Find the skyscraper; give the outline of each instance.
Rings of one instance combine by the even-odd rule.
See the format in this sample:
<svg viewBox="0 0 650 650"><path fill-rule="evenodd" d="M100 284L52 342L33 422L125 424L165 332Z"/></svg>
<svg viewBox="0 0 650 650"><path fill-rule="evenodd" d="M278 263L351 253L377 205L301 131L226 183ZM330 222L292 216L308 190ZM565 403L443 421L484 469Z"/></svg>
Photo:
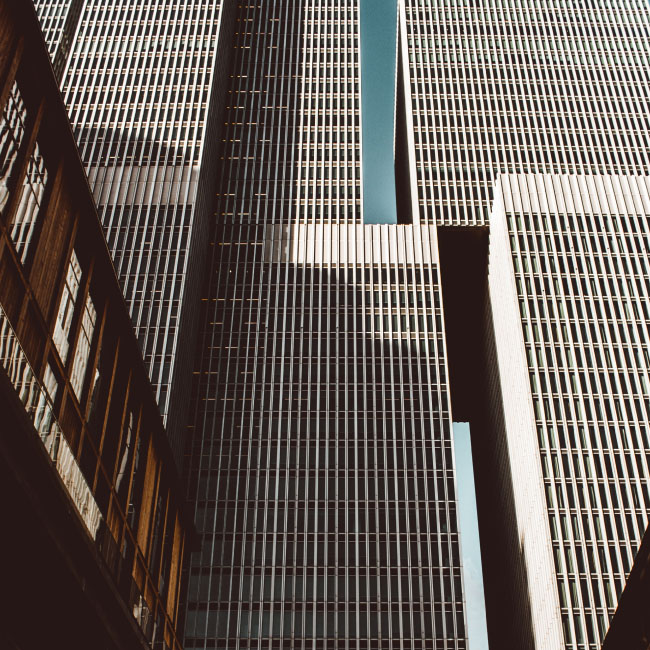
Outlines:
<svg viewBox="0 0 650 650"><path fill-rule="evenodd" d="M260 641L272 647L344 647L349 643L359 647L466 648L461 568L456 517L451 432L434 227L364 226L360 192L360 87L358 2L316 3L292 2L239 5L233 65L226 112L222 170L216 182L217 202L210 238L211 259L202 298L202 330L198 345L189 473L203 544L190 573L186 647L257 647Z"/></svg>
<svg viewBox="0 0 650 650"><path fill-rule="evenodd" d="M599 648L648 522L650 476L647 461L649 419L647 327L649 323L647 237L650 209L650 180L647 176L518 174L500 176L490 217L488 284L482 327L484 332L482 396L472 413L476 445L482 468L479 478L481 506L492 526L483 523L486 591L492 602L498 597L509 614L487 605L491 638L509 642L512 647Z"/></svg>
<svg viewBox="0 0 650 650"><path fill-rule="evenodd" d="M646 532L630 573L624 590L602 646L603 650L611 650L622 647L640 647L647 646L650 638L647 619L645 614L649 597L647 565L649 558L649 545L650 535Z"/></svg>
<svg viewBox="0 0 650 650"><path fill-rule="evenodd" d="M187 404L197 288L200 284L206 239L205 229L212 206L212 180L216 174L215 150L220 137L218 128L225 94L222 85L231 52L232 2L98 2L91 0L79 3L35 0L50 51L58 53L66 36L57 29L62 14L77 12L76 34L61 64L63 94L115 264L178 462L182 454L185 411Z"/></svg>
<svg viewBox="0 0 650 650"><path fill-rule="evenodd" d="M473 421L491 637L501 647L597 648L647 517L645 453L647 445L631 412L621 415L636 432L630 437L601 437L597 416L572 411L567 421L513 410L517 395L506 379L519 376L522 405L592 402L587 356L571 378L544 366L542 389L538 366L525 355L512 364L502 346L526 350L527 312L508 320L519 306L516 246L506 256L501 237L508 221L497 213L503 186L531 183L526 205L545 187L548 232L534 231L531 245L554 258L563 253L564 236L592 238L597 223L614 225L620 217L634 238L627 214L644 214L637 202L593 206L589 192L646 192L632 176L649 174L646 135L649 89L644 35L649 11L643 2L603 13L601 6L492 3L399 2L396 150L398 226L363 226L357 195L358 4L289 2L271 7L244 4L240 8L222 171L219 180L196 369L190 476L204 548L191 569L186 643L191 647L270 644L275 647L355 643L360 647L464 647L463 598L456 527L448 369L468 382L455 381L457 415ZM462 276L484 263L469 293L476 301L446 314L447 338L457 326L469 328L474 360L458 348L447 356L441 304L441 285L462 303ZM536 324L547 349L579 348L581 335L564 340L564 330L581 332L581 317L564 311L563 322ZM629 448L628 465L587 480L572 459L595 453L614 456ZM569 266L549 266L528 280L545 297L557 283L563 300L574 299ZM510 276L516 290L501 300L492 278ZM617 342L618 329L603 326L598 344ZM570 220L558 206L566 193L576 205ZM481 253L463 269L456 264L469 249ZM624 512L637 522L624 529L613 524ZM597 389L614 400L617 388L607 383ZM517 203L522 223L533 218ZM561 430L561 442L544 443Z"/></svg>
<svg viewBox="0 0 650 650"><path fill-rule="evenodd" d="M398 226L364 225L361 185L359 21L357 0L223 4L218 41L201 58L226 102L209 113L213 163L201 166L198 186L206 203L192 241L208 240L205 272L184 281L201 293L186 467L203 545L190 569L186 629L186 647L252 647L465 648L464 601L456 515L451 421L471 420L491 642L497 647L598 649L647 521L648 495L647 310L647 250L650 8L644 0L609 2L538 0L398 0L395 154ZM186 9L152 3L95 8L82 23L66 75L67 95L89 169L109 239L165 412L167 376L154 363L183 354L158 336L164 330L179 339L165 303L139 311L141 292L161 274L154 265L142 275L136 260L148 258L138 239L137 217L144 214L152 238L165 235L156 197L128 184L150 144L100 131L131 115L143 135L160 113L123 99L122 90L141 100L143 48L164 53L160 61L192 62L184 32L202 23L171 19L216 11L209 3ZM164 79L151 106L178 116L187 106ZM177 124L172 120L152 141L169 143ZM102 110L94 108L96 97L108 97ZM169 417L183 417L170 400ZM190 292L182 309L193 310ZM187 77L188 91L201 80Z"/></svg>
<svg viewBox="0 0 650 650"><path fill-rule="evenodd" d="M569 309L568 302L619 302L621 290L641 309L646 273L622 261L643 256L636 247L647 213L633 197L644 196L644 180L628 176L649 175L649 8L646 2L600 3L400 1L399 61L398 115L406 141L398 151L397 170L411 181L397 183L398 196L416 220L438 225L454 416L471 420L490 640L500 647L599 648L647 519L647 441L643 433L648 413L636 407L644 360L629 363L615 355L642 353L643 335L613 311ZM529 427L530 417L506 421L521 387L495 388L504 377L503 345L513 354L520 336L527 340L527 370L517 376L531 385L524 401L550 409ZM500 228L511 228L509 243L518 296L494 289ZM503 189L525 197L508 217L497 218L494 198ZM535 297L534 317L527 301L518 326L505 331L505 312L532 293ZM576 459L588 457L601 464L590 477ZM601 237L611 238L616 227L624 234L620 246L601 243ZM578 356L583 342L592 346L589 355ZM519 250L530 250L525 271ZM577 204L572 213L552 206ZM585 410L599 401L602 414ZM538 528L542 517L548 520L548 533ZM620 260L608 267L600 257ZM614 416L607 409L622 400ZM562 358L568 345L573 362ZM545 205L533 216L530 205ZM607 232L593 242L597 229Z"/></svg>
<svg viewBox="0 0 650 650"><path fill-rule="evenodd" d="M403 121L404 144L397 161L398 172L408 167L410 182L397 184L404 201L411 204L415 218L442 226L487 225L496 177L499 173L650 174L648 155L648 4L644 0L599 3L586 1L523 0L511 3L504 0L470 3L458 0L399 0L399 48L398 119Z"/></svg>

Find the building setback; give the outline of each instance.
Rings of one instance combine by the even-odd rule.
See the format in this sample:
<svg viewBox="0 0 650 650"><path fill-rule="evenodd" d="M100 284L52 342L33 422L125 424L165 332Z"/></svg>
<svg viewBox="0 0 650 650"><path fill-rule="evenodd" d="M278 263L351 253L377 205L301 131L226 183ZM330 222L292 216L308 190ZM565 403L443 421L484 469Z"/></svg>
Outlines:
<svg viewBox="0 0 650 650"><path fill-rule="evenodd" d="M481 327L485 335L480 357L483 368L479 398L470 412L475 438L474 454L483 467L477 475L481 516L482 550L489 564L484 571L487 601L499 600L509 615L488 604L489 638L507 643L509 647L560 648L600 648L648 522L650 475L646 456L650 445L650 397L648 336L648 237L650 222L650 178L646 176L518 174L500 176L490 217L488 280Z"/></svg>

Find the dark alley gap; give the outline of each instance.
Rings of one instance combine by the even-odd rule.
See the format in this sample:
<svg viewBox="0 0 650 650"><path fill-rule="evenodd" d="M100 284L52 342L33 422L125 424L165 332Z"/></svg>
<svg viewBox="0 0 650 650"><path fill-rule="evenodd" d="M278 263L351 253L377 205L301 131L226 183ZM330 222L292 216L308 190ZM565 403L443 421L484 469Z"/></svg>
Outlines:
<svg viewBox="0 0 650 650"><path fill-rule="evenodd" d="M473 464L489 643L491 648L532 648L532 625L529 608L516 603L528 603L526 568L521 558L514 508L514 491L508 459L503 426L502 396L494 360L494 335L488 297L488 228L440 227L438 231L441 279L453 418L455 422L468 422L471 430L471 453ZM523 608L527 613L524 621L513 621L512 612Z"/></svg>
<svg viewBox="0 0 650 650"><path fill-rule="evenodd" d="M395 112L395 178L396 214L397 224L413 224L413 208L411 190L411 177L412 171L409 163L408 144L408 129L406 119L406 104L405 87L402 69L403 63L401 53L402 48L398 44L396 95Z"/></svg>

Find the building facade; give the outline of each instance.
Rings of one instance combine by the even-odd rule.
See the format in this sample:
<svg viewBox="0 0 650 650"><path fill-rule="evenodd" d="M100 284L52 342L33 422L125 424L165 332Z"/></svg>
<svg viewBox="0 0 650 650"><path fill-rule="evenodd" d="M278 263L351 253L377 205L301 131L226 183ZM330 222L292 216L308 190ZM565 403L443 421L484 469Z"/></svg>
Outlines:
<svg viewBox="0 0 650 650"><path fill-rule="evenodd" d="M66 98L127 301L178 453L187 439L185 466L202 544L190 567L185 631L187 648L275 647L466 648L451 427L453 419L471 421L490 640L495 647L598 650L647 522L648 498L646 248L650 116L650 9L644 0L606 2L411 0L398 1L395 155L398 225L380 227L363 224L358 1L290 0L275 3L86 4L64 77ZM197 343L188 429L180 428L190 384L180 364L191 362L190 344ZM194 298L200 303L196 340L190 334Z"/></svg>
<svg viewBox="0 0 650 650"><path fill-rule="evenodd" d="M471 421L490 643L498 647L599 648L647 522L646 414L642 394L643 359L627 361L625 355L642 355L645 279L643 265L644 207L639 207L650 165L648 112L650 97L648 38L650 11L647 3L466 2L405 0L399 3L396 177L400 221L438 224L454 417ZM507 219L494 217L504 184L534 203L562 204L563 200L583 206L568 217L546 208L546 220L536 227L530 214L511 215L512 272L517 276L517 290L532 293L556 312L536 304L535 325L526 310L508 331L502 313L515 304L514 294L502 299L494 288L497 238ZM522 386L497 390L504 363L494 351L505 345L508 352L522 334L527 340L528 371L516 375L531 387L520 403L515 398ZM506 426L512 403L540 405L551 408L532 427L530 415ZM637 316L601 312L603 302L617 301L626 292L639 311ZM600 464L588 478L575 459L589 456ZM527 279L514 250L531 249ZM606 403L619 411L586 412L587 405ZM574 358L569 372L563 354L568 345ZM581 345L591 346L589 355L576 360ZM606 243L595 237L596 228L606 229ZM567 188L566 174L582 179ZM582 308L588 299L599 303L588 311ZM581 309L566 308L569 301L578 301ZM548 533L539 528L543 518L548 519ZM479 331L467 323L483 323Z"/></svg>
<svg viewBox="0 0 650 650"><path fill-rule="evenodd" d="M215 183L217 200L212 228L197 353L188 470L202 543L190 569L185 643L187 648L278 647L467 648L456 510L451 430L434 226L365 226L362 219L361 184L359 3L351 0L340 2L243 3L238 7L234 58L224 124L223 166Z"/></svg>
<svg viewBox="0 0 650 650"><path fill-rule="evenodd" d="M501 0L470 4L462 0L399 0L399 54L398 115L406 141L398 151L397 170L408 167L410 183L397 183L407 217L411 214L423 222L449 226L487 225L497 175L505 173L648 174L649 118L648 113L648 4L644 0L599 3L534 0L511 3Z"/></svg>
<svg viewBox="0 0 650 650"><path fill-rule="evenodd" d="M187 647L269 646L347 644L368 647L465 647L450 430L453 411L479 432L474 445L491 642L498 647L596 649L600 646L648 517L644 400L632 396L645 371L622 360L643 350L638 325L565 308L592 285L596 302L613 299L606 288L629 271L623 261L572 284L575 267L559 258L591 254L575 242L593 241L597 227L620 228L626 242L643 241L648 163L648 6L643 2L613 6L491 3L477 6L454 2L399 2L395 157L399 226L362 226L362 199L357 197L358 3L287 2L273 8L241 5L226 127L223 170L219 178L196 367L188 470L204 547L192 562L186 631ZM545 230L507 234L504 248L503 188L516 185L529 203L547 195ZM442 307L465 280L452 276L449 255L461 257L477 250L482 272L471 285L472 305ZM564 303L555 320L519 311L519 286ZM555 260L529 278L517 277L521 237L524 245ZM593 357L582 356L569 374L563 350L577 356L586 343ZM454 331L466 317L475 327L460 345ZM644 290L641 280L627 289L642 311ZM644 250L633 243L616 251L622 261ZM516 289L501 296L499 278ZM603 345L599 367L593 345ZM610 420L608 408L623 408Z"/></svg>
<svg viewBox="0 0 650 650"><path fill-rule="evenodd" d="M603 650L611 650L622 647L635 648L639 650L647 650L650 646L650 632L647 614L650 592L648 581L648 566L650 558L649 537L646 530L642 544L637 554L624 591L621 597L615 614L602 646Z"/></svg>
<svg viewBox="0 0 650 650"><path fill-rule="evenodd" d="M0 502L4 520L0 550L7 561L3 570L3 605L0 645L15 650L30 650L52 645L73 648L148 648L180 650L179 618L184 564L196 535L176 466L112 263L32 4L25 2L0 2L0 299ZM33 622L33 611L40 611L38 625Z"/></svg>
<svg viewBox="0 0 650 650"><path fill-rule="evenodd" d="M216 149L220 139L219 121L225 96L224 75L228 74L234 2L126 2L109 3L85 1L77 18L78 25L62 68L62 89L82 159L97 203L105 234L165 422L178 464L183 453L183 430L189 391L196 309L207 236L205 228L212 208L212 180L216 175ZM56 48L60 33L54 28L54 17L72 4L38 0L36 4L51 51Z"/></svg>
<svg viewBox="0 0 650 650"><path fill-rule="evenodd" d="M500 598L510 613L503 617L488 604L489 635L517 647L562 648L600 648L648 522L650 476L648 468L649 416L647 327L649 322L647 258L650 180L647 176L518 174L500 176L490 217L488 280L483 313L482 396L472 413L477 455L483 464L477 482L484 516L491 517L491 528L481 521L483 553L490 561L485 570L487 599Z"/></svg>
<svg viewBox="0 0 650 650"><path fill-rule="evenodd" d="M37 12L56 78L60 81L79 22L84 0L33 0Z"/></svg>

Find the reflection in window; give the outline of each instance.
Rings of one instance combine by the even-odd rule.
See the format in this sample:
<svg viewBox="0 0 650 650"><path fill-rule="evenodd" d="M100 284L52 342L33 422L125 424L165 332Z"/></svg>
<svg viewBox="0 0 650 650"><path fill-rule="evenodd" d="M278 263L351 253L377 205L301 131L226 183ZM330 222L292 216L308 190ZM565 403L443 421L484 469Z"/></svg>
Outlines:
<svg viewBox="0 0 650 650"><path fill-rule="evenodd" d="M81 400L81 395L83 388L90 352L91 346L96 320L96 311L89 293L88 293L82 318L82 325L75 353L71 376L71 385L78 399Z"/></svg>
<svg viewBox="0 0 650 650"><path fill-rule="evenodd" d="M11 236L22 262L25 262L29 245L33 235L34 228L47 181L48 175L44 160L40 152L38 143L36 143L34 150L29 160L26 176L24 177L20 200L12 224Z"/></svg>
<svg viewBox="0 0 650 650"><path fill-rule="evenodd" d="M81 269L75 252L73 250L66 277L66 279L57 316L53 340L62 361L65 364L69 348L69 336L76 298L78 293L81 276Z"/></svg>
<svg viewBox="0 0 650 650"><path fill-rule="evenodd" d="M15 166L19 149L25 133L24 125L26 116L26 110L17 84L14 82L10 95L0 120L0 214L4 209L8 200L10 179Z"/></svg>
<svg viewBox="0 0 650 650"><path fill-rule="evenodd" d="M99 407L100 401L100 395L103 383L103 367L106 362L102 350L103 341L99 339L97 356L98 360L89 392L89 415L88 419L90 432L97 437L95 442L99 443L99 437L101 430L101 416L103 409Z"/></svg>
<svg viewBox="0 0 650 650"><path fill-rule="evenodd" d="M55 401L58 390L58 386L56 378L49 363L48 363L45 369L43 380L43 385L47 392L49 398L52 403Z"/></svg>
<svg viewBox="0 0 650 650"><path fill-rule="evenodd" d="M146 458L142 459L146 450L142 448L142 435L138 435L136 440L135 449L134 467L133 471L134 481L134 485L130 495L130 501L127 510L127 522L132 531L136 534L138 529L140 512L142 501L142 492L144 484L145 471L139 471L140 465Z"/></svg>
<svg viewBox="0 0 650 650"><path fill-rule="evenodd" d="M126 436L123 439L123 444L116 482L115 489L118 495L120 504L124 507L130 481L130 468L132 453L134 446L134 418L132 412L128 415Z"/></svg>

